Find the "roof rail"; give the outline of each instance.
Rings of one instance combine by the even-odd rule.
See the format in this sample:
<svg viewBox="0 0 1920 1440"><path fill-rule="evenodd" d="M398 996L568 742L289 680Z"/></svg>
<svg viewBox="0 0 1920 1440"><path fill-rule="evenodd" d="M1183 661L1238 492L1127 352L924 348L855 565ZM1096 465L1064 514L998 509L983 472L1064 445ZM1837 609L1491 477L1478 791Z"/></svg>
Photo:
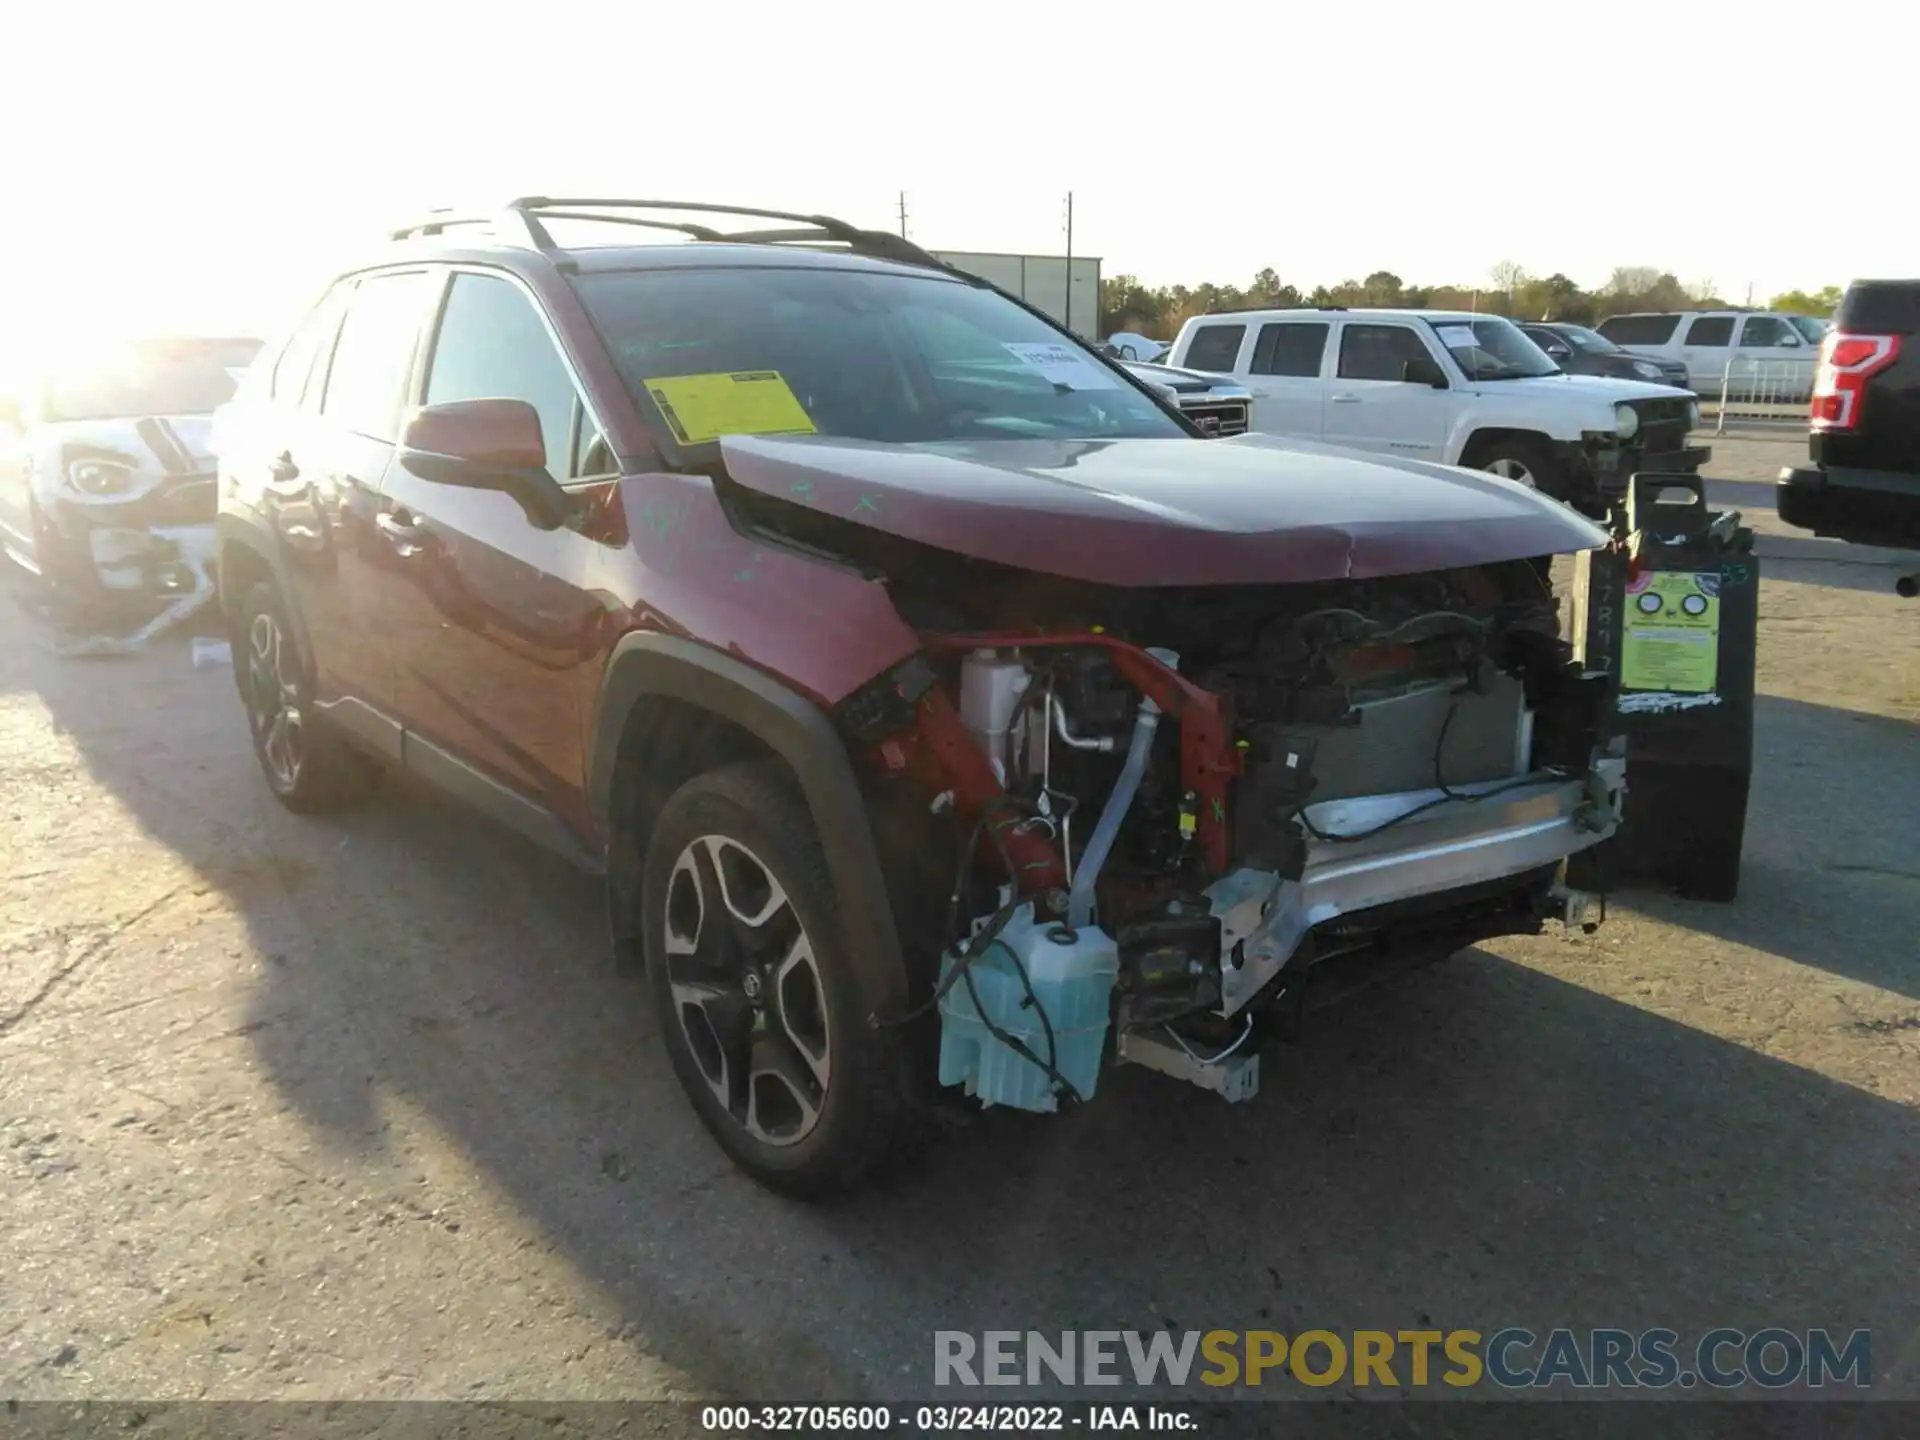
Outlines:
<svg viewBox="0 0 1920 1440"><path fill-rule="evenodd" d="M491 225L503 234L517 233L530 247L557 259L567 252L553 240L544 220L588 221L674 231L701 242L754 243L842 244L855 253L956 274L961 273L903 237L859 227L831 216L708 203L595 197L532 197L515 198L493 213L456 213L450 210L431 211L425 219L391 231L392 240L441 235L451 225ZM730 233L700 223L610 212L660 211L733 216L790 222L804 228L746 230Z"/></svg>
<svg viewBox="0 0 1920 1440"><path fill-rule="evenodd" d="M509 206L503 211L460 213L445 208L432 211L422 220L396 228L390 234L390 238L397 241L419 236L426 237L442 235L449 226L492 226L499 229L503 220L519 230L527 244L542 252L559 253L550 235L534 216Z"/></svg>
<svg viewBox="0 0 1920 1440"><path fill-rule="evenodd" d="M1217 316L1242 315L1310 310L1316 308L1302 304L1293 306L1281 305L1249 305L1215 308L1200 313L1192 318L1201 319Z"/></svg>

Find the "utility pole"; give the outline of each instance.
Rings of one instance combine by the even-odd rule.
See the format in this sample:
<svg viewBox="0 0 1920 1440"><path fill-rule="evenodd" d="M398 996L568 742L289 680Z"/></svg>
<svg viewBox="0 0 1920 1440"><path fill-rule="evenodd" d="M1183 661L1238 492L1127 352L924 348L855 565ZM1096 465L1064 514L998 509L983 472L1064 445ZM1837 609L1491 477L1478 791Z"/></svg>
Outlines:
<svg viewBox="0 0 1920 1440"><path fill-rule="evenodd" d="M1064 328L1071 330L1072 291L1073 281L1072 260L1073 196L1070 190L1066 197L1065 223L1066 239L1066 283L1065 313L1063 319Z"/></svg>
<svg viewBox="0 0 1920 1440"><path fill-rule="evenodd" d="M899 217L900 235L902 239L907 239L907 212L904 189L899 193Z"/></svg>

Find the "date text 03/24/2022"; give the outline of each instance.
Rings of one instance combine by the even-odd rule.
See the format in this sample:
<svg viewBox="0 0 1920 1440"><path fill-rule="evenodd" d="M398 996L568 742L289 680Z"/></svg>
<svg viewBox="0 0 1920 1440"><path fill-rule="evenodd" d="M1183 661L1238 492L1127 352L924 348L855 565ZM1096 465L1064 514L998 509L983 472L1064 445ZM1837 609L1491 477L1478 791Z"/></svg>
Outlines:
<svg viewBox="0 0 1920 1440"><path fill-rule="evenodd" d="M946 1404L910 1406L866 1405L815 1405L705 1406L700 1413L704 1430L733 1435L780 1433L880 1433L896 1429L919 1433L1038 1433L1078 1431L1143 1431L1177 1433L1198 1429L1197 1416L1177 1406L1142 1404L1024 1405Z"/></svg>

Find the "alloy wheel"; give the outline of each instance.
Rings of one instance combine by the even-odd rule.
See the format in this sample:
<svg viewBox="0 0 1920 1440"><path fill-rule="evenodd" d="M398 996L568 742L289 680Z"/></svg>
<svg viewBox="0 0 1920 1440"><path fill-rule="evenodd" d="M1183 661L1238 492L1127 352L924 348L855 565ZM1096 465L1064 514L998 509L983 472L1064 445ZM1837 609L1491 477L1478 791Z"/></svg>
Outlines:
<svg viewBox="0 0 1920 1440"><path fill-rule="evenodd" d="M798 1143L817 1126L831 1080L831 1038L825 989L811 940L783 886L763 860L734 838L707 834L688 843L674 862L667 888L662 952L674 1014L698 1070L722 1109L755 1140L780 1148Z"/></svg>
<svg viewBox="0 0 1920 1440"><path fill-rule="evenodd" d="M254 615L249 623L247 653L249 712L264 762L275 784L284 791L295 788L305 756L304 724L297 685L292 673L294 662L275 616L263 612Z"/></svg>
<svg viewBox="0 0 1920 1440"><path fill-rule="evenodd" d="M1535 477L1524 463L1516 459L1502 458L1493 461L1484 467L1486 471L1499 477L1518 482L1532 488L1538 488Z"/></svg>

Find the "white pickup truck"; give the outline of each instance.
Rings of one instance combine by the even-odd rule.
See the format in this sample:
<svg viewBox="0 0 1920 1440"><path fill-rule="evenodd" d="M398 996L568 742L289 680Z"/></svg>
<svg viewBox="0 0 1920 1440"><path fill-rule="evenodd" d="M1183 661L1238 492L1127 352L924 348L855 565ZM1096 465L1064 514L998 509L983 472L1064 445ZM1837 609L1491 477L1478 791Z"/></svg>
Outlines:
<svg viewBox="0 0 1920 1440"><path fill-rule="evenodd" d="M1319 309L1245 311L1195 317L1184 324L1165 363L1184 370L1231 375L1253 395L1252 430L1480 469L1529 484L1593 516L1604 516L1636 471L1698 471L1712 452L1686 443L1700 416L1694 396L1669 386L1563 373L1514 323L1499 317L1459 312Z"/></svg>

